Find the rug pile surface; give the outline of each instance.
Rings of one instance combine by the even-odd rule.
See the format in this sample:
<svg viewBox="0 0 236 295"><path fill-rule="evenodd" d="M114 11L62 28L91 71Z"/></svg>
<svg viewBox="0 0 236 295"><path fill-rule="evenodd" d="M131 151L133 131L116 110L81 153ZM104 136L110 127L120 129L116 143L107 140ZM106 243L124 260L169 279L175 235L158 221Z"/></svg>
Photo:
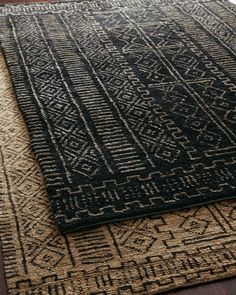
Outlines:
<svg viewBox="0 0 236 295"><path fill-rule="evenodd" d="M0 6L0 37L2 52L0 56L0 235L7 280L10 295L66 295L137 295L156 294L166 290L236 275L236 200L228 200L235 197L236 67L236 6L227 1L130 0L71 2Z"/></svg>
<svg viewBox="0 0 236 295"><path fill-rule="evenodd" d="M28 133L14 95L5 63L1 55L0 60L0 187L0 230L7 281L10 295L49 295L53 294L62 295L68 294L72 295L113 295L134 294L140 295L155 294L166 290L232 276L236 274L236 202L232 200L166 214L153 218L143 218L104 225L88 230L81 230L64 235L57 229L53 213L50 209L50 202L44 187L44 183L40 169L31 149Z"/></svg>
<svg viewBox="0 0 236 295"><path fill-rule="evenodd" d="M44 175L46 187L59 228L65 232L102 223L169 211L234 197L236 192L235 167L236 115L235 104L235 7L226 1L170 1L146 0L120 1L111 1L52 3L4 6L0 8L1 43L11 75L15 92L30 134L31 144Z"/></svg>

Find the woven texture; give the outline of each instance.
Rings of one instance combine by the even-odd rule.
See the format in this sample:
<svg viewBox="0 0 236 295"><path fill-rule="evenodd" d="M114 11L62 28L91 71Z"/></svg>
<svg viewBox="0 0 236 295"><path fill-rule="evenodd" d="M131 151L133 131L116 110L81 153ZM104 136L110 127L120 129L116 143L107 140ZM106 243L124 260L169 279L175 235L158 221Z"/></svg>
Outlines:
<svg viewBox="0 0 236 295"><path fill-rule="evenodd" d="M16 94L30 133L32 146L45 177L46 187L59 227L63 232L110 221L152 214L235 197L235 131L235 72L236 68L235 53L235 7L226 1L172 1L144 0L122 1L111 0L98 2L39 4L0 7L1 39L2 45L11 74Z"/></svg>
<svg viewBox="0 0 236 295"><path fill-rule="evenodd" d="M169 289L236 275L236 201L228 201L167 214L154 218L137 219L114 224L100 226L95 229L85 230L63 235L57 230L39 167L31 151L28 134L13 94L8 74L2 56L0 56L0 235L2 242L6 273L10 295L49 295L53 294L62 295L148 295Z"/></svg>

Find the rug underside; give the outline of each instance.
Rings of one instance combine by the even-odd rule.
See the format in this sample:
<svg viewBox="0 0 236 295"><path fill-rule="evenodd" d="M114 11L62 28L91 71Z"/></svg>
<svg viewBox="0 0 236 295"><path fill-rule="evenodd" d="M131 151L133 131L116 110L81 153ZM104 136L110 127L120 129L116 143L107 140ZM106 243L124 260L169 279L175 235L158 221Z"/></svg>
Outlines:
<svg viewBox="0 0 236 295"><path fill-rule="evenodd" d="M94 229L82 230L64 235L59 232L55 224L54 216L50 209L50 203L45 190L41 171L31 149L27 130L17 104L3 58L0 54L0 236L2 243L9 295L49 295L53 294L62 295L122 295L126 294L139 295L156 294L166 290L232 276L236 274L236 204L234 200L207 205L173 213L164 214L155 218L143 218L100 226Z"/></svg>
<svg viewBox="0 0 236 295"><path fill-rule="evenodd" d="M235 105L235 72L236 68L235 51L235 7L226 1L159 1L150 0L116 1L111 0L98 2L15 5L0 7L1 45L5 55L16 95L30 134L31 144L44 176L47 190L59 228L65 232L106 222L169 211L234 197L236 192L235 167L236 112Z"/></svg>

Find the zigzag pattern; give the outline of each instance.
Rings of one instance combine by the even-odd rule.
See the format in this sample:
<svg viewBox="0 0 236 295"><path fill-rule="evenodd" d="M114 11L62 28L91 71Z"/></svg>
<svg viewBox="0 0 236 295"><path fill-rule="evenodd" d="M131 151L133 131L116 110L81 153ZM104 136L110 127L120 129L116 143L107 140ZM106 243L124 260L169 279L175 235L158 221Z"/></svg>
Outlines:
<svg viewBox="0 0 236 295"><path fill-rule="evenodd" d="M2 41L18 100L29 130L33 148L45 177L46 186L59 227L64 232L114 220L119 220L181 208L233 197L236 191L235 182L235 95L236 91L235 76L235 51L234 10L226 2L204 1L167 1L134 0L128 3L124 1L79 2L1 7L0 11L1 25L3 32Z"/></svg>
<svg viewBox="0 0 236 295"><path fill-rule="evenodd" d="M35 60L29 68L35 91L40 92L42 101L51 108L48 113L55 132L53 140L66 151L65 155L66 163L72 164L67 174L61 174L64 165L52 158L47 141L50 137L41 136L42 122L38 117L38 108L31 103L35 98L31 87L21 87L27 73L19 66L19 57L15 52L5 51L12 62L8 61L14 87L22 92L18 97L26 121L32 132L31 143L46 178L48 193L55 193L54 187L62 186L57 190L58 197L55 201L57 209L59 197L68 206L58 213L70 212L72 220L76 215L78 202L83 202L84 212L80 211L80 216L99 214L92 206L94 201L107 203L99 208L102 217L115 208L106 206L118 199L115 210L135 209L146 204L170 203L191 196L196 199L208 190L222 192L223 198L228 185L235 185L232 170L235 164L235 146L231 145L235 121L233 103L235 92L235 60L227 46L234 50L229 33L223 36L224 44L215 39L215 35L222 26L212 26L212 18L221 18L227 27L234 22L235 7L227 1L191 1L169 0L149 0L150 8L146 13L142 7L148 0L131 0L113 1L91 3L65 3L10 6L0 8L1 17L11 14L12 25L16 25L16 34L27 53L25 61ZM7 278L10 294L29 295L38 294L101 294L106 295L117 294L152 294L178 287L236 275L236 205L234 200L174 212L155 217L118 222L64 235L58 231L46 192L42 175L30 147L29 137L14 96L5 63L1 55L0 61L0 232ZM141 139L136 151L142 149L153 156L141 164L146 166L142 173L123 175L119 180L98 178L95 186L84 182L74 191L69 191L66 185L74 180L73 173L79 174L83 180L99 175L101 171L107 175L109 169L126 169L118 165L123 157L117 159L109 146L112 165L106 165L107 158L97 157L94 152L102 156L103 150L96 151L85 130L74 125L75 119L84 127L82 120L69 105L63 104L69 95L58 70L48 50L43 49L46 44L31 12L41 15L36 18L41 28L46 26L46 42L50 40L50 46L59 54L63 45L62 30L55 39L52 32L64 22L74 38L73 42L68 42L66 50L60 56L71 82L68 87L78 94L77 103L84 100L96 125L102 119L104 90L93 88L94 104L90 107L85 90L77 81L77 73L82 73L86 64L84 60L86 56L106 86L106 90L111 97L115 96L116 105L132 132L129 144ZM169 174L147 170L159 161L172 168ZM29 50L27 31L40 38L40 42L31 41L41 58L36 61L33 49ZM181 155L186 155L195 165L180 167L172 167ZM206 115L196 99L196 93L201 95L201 102L206 101L213 121ZM77 60L76 37L80 40L82 54L86 48L85 57ZM9 23L1 20L6 40L12 40L11 31L6 29ZM97 80L83 74L88 86L96 84ZM101 117L95 115L96 99L101 105ZM127 156L139 161L139 153L133 154L127 150ZM77 151L84 155L84 162L76 162ZM149 198L138 203L142 189ZM207 166L197 162L200 156L208 159ZM170 65L175 67L175 79L171 80ZM120 125L113 136L125 130L126 125ZM197 91L190 95L184 83ZM152 25L156 17L161 20L155 29ZM106 99L107 111L115 109ZM194 145L194 138L198 138L201 150ZM163 56L168 58L168 68L163 65ZM120 196L124 199L135 201L124 203L119 201ZM207 23L200 15L210 16ZM154 57L154 53L162 53L161 58ZM137 25L133 22L138 10ZM186 129L193 134L186 138ZM124 183L132 184L126 191ZM49 96L44 97L43 86ZM112 63L115 54L118 63ZM137 78L137 72L142 77L141 82ZM159 148L156 158L153 150ZM121 12L123 6L130 8ZM201 6L201 14L196 13ZM85 30L89 34L81 35ZM155 109L155 115L149 112ZM72 195L80 196L79 200ZM105 197L97 199L97 195Z"/></svg>

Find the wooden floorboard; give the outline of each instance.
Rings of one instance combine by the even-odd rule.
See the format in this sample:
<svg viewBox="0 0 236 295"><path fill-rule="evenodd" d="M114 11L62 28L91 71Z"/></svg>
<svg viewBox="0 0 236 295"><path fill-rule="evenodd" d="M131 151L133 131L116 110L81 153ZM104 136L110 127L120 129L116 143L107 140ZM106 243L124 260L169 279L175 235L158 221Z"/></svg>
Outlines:
<svg viewBox="0 0 236 295"><path fill-rule="evenodd" d="M163 293L163 295L236 295L236 276L235 278L225 279L220 281L209 283L194 286L175 290L168 292ZM4 270L2 257L0 255L0 295L6 295L7 293L6 281L4 275ZM40 2L50 2L46 0L0 0L0 4L15 3L19 3ZM87 295L89 294L84 294Z"/></svg>
<svg viewBox="0 0 236 295"><path fill-rule="evenodd" d="M2 253L0 251L0 295L7 295L8 291L7 293L7 286L5 277L4 272L4 266L2 257Z"/></svg>
<svg viewBox="0 0 236 295"><path fill-rule="evenodd" d="M187 287L163 293L163 295L236 295L236 278L229 278L231 279L226 279L210 283L207 283L191 287Z"/></svg>

